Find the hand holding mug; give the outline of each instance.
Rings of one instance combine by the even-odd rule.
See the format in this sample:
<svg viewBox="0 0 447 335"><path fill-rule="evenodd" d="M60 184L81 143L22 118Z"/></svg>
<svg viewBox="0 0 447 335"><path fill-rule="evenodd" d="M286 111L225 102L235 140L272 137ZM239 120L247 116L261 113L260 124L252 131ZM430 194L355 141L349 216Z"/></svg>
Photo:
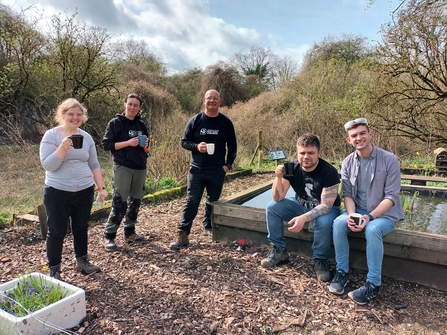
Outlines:
<svg viewBox="0 0 447 335"><path fill-rule="evenodd" d="M60 147L64 149L66 151L67 151L72 148L72 141L70 137L71 136L68 136L64 138L61 143Z"/></svg>
<svg viewBox="0 0 447 335"><path fill-rule="evenodd" d="M206 153L207 151L207 143L205 142L199 142L201 143L197 144L197 150L201 153Z"/></svg>
<svg viewBox="0 0 447 335"><path fill-rule="evenodd" d="M356 213L351 213L349 216L349 218L351 222L348 221L349 227L350 227L352 231L357 232L362 230L366 221L362 214Z"/></svg>
<svg viewBox="0 0 447 335"><path fill-rule="evenodd" d="M130 144L128 145L134 147L139 146L139 141L138 137L134 137L130 139L129 139L127 143Z"/></svg>

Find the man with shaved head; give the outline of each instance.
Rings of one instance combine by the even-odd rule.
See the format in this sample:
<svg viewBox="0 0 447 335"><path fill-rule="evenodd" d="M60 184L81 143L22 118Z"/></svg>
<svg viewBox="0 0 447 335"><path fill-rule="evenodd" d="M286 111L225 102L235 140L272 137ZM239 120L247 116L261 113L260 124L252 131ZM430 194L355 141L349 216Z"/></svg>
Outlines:
<svg viewBox="0 0 447 335"><path fill-rule="evenodd" d="M178 235L176 240L169 245L172 250L179 250L188 246L189 242L188 236L197 213L204 190L207 192L203 225L206 232L212 231L211 216L211 203L218 200L221 194L226 173L230 170L235 159L237 150L236 136L232 120L218 111L221 103L220 93L212 88L206 92L203 101L205 110L192 117L187 124L181 141L182 147L191 151L190 168L187 180L187 194L185 206L183 210L181 223L177 226L178 230Z"/></svg>

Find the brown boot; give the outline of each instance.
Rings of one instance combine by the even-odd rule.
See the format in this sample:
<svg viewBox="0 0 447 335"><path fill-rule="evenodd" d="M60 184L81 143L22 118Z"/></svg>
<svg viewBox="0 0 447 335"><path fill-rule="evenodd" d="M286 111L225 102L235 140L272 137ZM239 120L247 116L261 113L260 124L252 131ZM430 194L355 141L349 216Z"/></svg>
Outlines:
<svg viewBox="0 0 447 335"><path fill-rule="evenodd" d="M75 266L76 271L80 272L84 274L89 274L101 271L99 267L90 263L90 262L87 256L84 256L76 258L76 268Z"/></svg>
<svg viewBox="0 0 447 335"><path fill-rule="evenodd" d="M181 248L185 248L189 245L188 234L186 231L179 230L178 235L177 241L175 241L170 244L170 249L173 250L180 250Z"/></svg>
<svg viewBox="0 0 447 335"><path fill-rule="evenodd" d="M52 277L56 279L61 280L61 266L59 263L58 265L52 266L50 266L50 277Z"/></svg>

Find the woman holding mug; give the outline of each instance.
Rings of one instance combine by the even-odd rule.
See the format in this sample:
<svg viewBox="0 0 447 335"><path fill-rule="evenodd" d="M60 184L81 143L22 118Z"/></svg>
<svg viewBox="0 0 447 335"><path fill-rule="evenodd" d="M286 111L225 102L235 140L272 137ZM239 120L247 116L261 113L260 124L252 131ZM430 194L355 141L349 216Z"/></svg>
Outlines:
<svg viewBox="0 0 447 335"><path fill-rule="evenodd" d="M58 126L46 131L40 145L40 155L41 163L46 172L44 196L44 204L46 209L48 230L46 238L48 265L50 269L50 276L60 279L63 243L67 230L67 225L70 219L76 262L75 270L87 274L101 271L99 267L90 263L87 255L88 237L88 223L93 202L96 182L100 200L104 200L108 194L104 187L102 174L98 160L94 139L87 133L79 128L87 119L87 110L75 99L71 98L64 101L58 106L55 117ZM72 135L82 135L81 147L73 148Z"/></svg>

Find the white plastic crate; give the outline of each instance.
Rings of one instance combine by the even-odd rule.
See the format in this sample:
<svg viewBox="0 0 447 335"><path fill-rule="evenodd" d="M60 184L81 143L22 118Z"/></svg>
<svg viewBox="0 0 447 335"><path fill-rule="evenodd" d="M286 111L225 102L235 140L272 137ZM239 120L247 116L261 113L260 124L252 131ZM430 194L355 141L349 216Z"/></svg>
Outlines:
<svg viewBox="0 0 447 335"><path fill-rule="evenodd" d="M68 296L50 305L23 317L15 317L0 308L0 334L5 335L25 334L40 335L55 334L60 333L60 328L67 329L77 326L86 315L85 291L77 287L56 279L37 272L26 275L20 278L33 277L41 277L47 285L59 285L65 292L69 292ZM0 292L8 291L17 285L19 278L0 285Z"/></svg>

